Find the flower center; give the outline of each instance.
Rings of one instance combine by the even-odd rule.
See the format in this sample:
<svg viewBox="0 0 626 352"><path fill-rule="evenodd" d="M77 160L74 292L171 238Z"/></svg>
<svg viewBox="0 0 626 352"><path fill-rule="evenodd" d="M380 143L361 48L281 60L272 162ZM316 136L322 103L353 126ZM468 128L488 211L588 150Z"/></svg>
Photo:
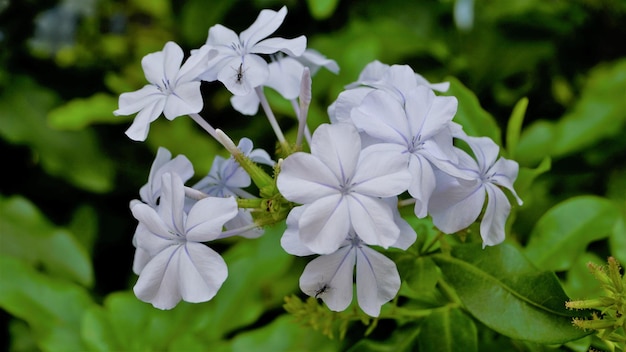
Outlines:
<svg viewBox="0 0 626 352"><path fill-rule="evenodd" d="M423 148L423 143L421 140L421 134L416 135L418 136L413 136L411 140L409 142L407 146L407 148L408 152L412 154L417 152Z"/></svg>
<svg viewBox="0 0 626 352"><path fill-rule="evenodd" d="M162 78L162 80L161 85L157 85L158 90L165 94L171 94L172 92L172 91L169 79L165 78Z"/></svg>

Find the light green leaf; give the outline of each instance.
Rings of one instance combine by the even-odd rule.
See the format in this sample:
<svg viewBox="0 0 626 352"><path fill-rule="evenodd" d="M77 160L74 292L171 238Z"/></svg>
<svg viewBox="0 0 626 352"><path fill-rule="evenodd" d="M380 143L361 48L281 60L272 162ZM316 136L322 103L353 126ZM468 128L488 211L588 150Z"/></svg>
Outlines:
<svg viewBox="0 0 626 352"><path fill-rule="evenodd" d="M244 352L258 350L261 345L264 350L277 352L284 351L326 351L330 352L340 350L341 342L337 340L331 340L320 332L312 331L310 327L306 327L301 324L294 321L294 317L290 315L281 315L269 324L251 331L238 334L233 340L232 351L237 352L239 351Z"/></svg>
<svg viewBox="0 0 626 352"><path fill-rule="evenodd" d="M594 253L586 252L577 257L571 268L566 272L566 276L563 282L563 286L569 297L571 297L575 300L581 299L585 299L593 297L599 297L605 295L599 282L590 271L588 265L590 263L594 263L601 266L606 265L606 261Z"/></svg>
<svg viewBox="0 0 626 352"><path fill-rule="evenodd" d="M454 121L462 125L465 132L471 136L486 136L491 138L498 145L502 146L501 135L501 131L492 115L482 108L475 94L454 77L447 77L445 80L450 82L450 89L444 94L458 98L458 108L455 116Z"/></svg>
<svg viewBox="0 0 626 352"><path fill-rule="evenodd" d="M4 256L12 256L20 259L34 267L41 265L50 274L75 281L89 287L93 282L93 273L90 259L86 251L71 233L65 229L53 226L39 211L35 206L26 199L19 196L14 196L10 198L0 198L0 243L0 253Z"/></svg>
<svg viewBox="0 0 626 352"><path fill-rule="evenodd" d="M106 311L101 307L97 306L93 306L85 312L82 318L81 331L81 336L84 342L88 347L90 351L100 351L104 352L111 351L119 351L123 350L114 332L114 329L108 316Z"/></svg>
<svg viewBox="0 0 626 352"><path fill-rule="evenodd" d="M522 167L523 166L532 167L542 160L552 155L553 142L555 138L555 125L548 121L538 120L524 129L521 136L515 152L516 159Z"/></svg>
<svg viewBox="0 0 626 352"><path fill-rule="evenodd" d="M91 124L98 123L119 123L126 122L126 120L114 115L113 111L117 109L118 105L117 98L105 93L98 93L90 97L82 99L78 98L72 100L65 104L51 110L48 114L48 122L50 127L59 130L80 130Z"/></svg>
<svg viewBox="0 0 626 352"><path fill-rule="evenodd" d="M309 10L314 18L317 20L323 20L329 18L334 12L340 0L307 0L307 3Z"/></svg>
<svg viewBox="0 0 626 352"><path fill-rule="evenodd" d="M531 233L529 242L524 252L529 259L536 265L544 270L559 271L569 269L578 256L584 252L588 244L594 241L605 238L612 232L619 215L617 208L611 201L595 196L581 196L569 199L556 205L540 218Z"/></svg>
<svg viewBox="0 0 626 352"><path fill-rule="evenodd" d="M0 307L14 316L26 321L32 329L36 338L38 347L45 351L81 351L85 349L79 333L82 314L94 304L85 289L66 281L55 279L37 272L26 263L16 258L2 255L0 259L0 273L2 273L2 285L0 285Z"/></svg>
<svg viewBox="0 0 626 352"><path fill-rule="evenodd" d="M507 157L511 159L515 159L515 154L517 146L520 136L523 122L526 111L528 104L528 99L525 97L518 101L513 110L507 126L506 135L506 141Z"/></svg>
<svg viewBox="0 0 626 352"><path fill-rule="evenodd" d="M438 309L428 316L421 325L421 331L418 338L419 351L448 352L462 351L467 352L478 351L478 345L477 330L473 320L469 317L459 308L447 307L443 309Z"/></svg>
<svg viewBox="0 0 626 352"><path fill-rule="evenodd" d="M410 324L405 324L394 329L390 337L383 341L371 339L362 339L345 351L348 352L361 352L365 351L370 352L410 352L415 351L416 340L420 332L420 328L417 324L414 323Z"/></svg>
<svg viewBox="0 0 626 352"><path fill-rule="evenodd" d="M447 283L452 286L468 311L477 319L492 329L511 338L547 344L562 343L580 338L588 333L574 327L571 323L572 313L565 309L564 303L568 298L563 291L554 273L538 271L515 247L505 244L481 249L481 244L470 244L453 246L452 256L437 254L432 257L440 268Z"/></svg>
<svg viewBox="0 0 626 352"><path fill-rule="evenodd" d="M40 162L42 167L51 175L64 178L78 187L95 192L108 192L113 186L114 169L111 160L107 158L98 145L96 136L92 130L72 131L58 131L48 128L45 117L47 112L59 102L59 98L52 92L36 84L29 78L19 76L14 78L10 85L11 89L5 89L4 94L0 102L0 115L2 119L0 126L0 135L11 143L30 146L35 161Z"/></svg>
<svg viewBox="0 0 626 352"><path fill-rule="evenodd" d="M626 58L613 63L600 65L592 70L580 97L570 112L563 116L556 126L557 137L554 142L553 156L563 156L590 146L603 138L619 136L626 121L626 117L623 113L626 109Z"/></svg>
<svg viewBox="0 0 626 352"><path fill-rule="evenodd" d="M609 245L611 250L611 254L620 262L626 265L626 214L622 214L616 223L612 232L609 238Z"/></svg>

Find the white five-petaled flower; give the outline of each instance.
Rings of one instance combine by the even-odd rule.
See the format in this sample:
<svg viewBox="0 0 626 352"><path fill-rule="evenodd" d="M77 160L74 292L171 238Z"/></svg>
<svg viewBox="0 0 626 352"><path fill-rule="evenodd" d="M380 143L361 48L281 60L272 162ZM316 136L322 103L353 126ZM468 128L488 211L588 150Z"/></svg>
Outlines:
<svg viewBox="0 0 626 352"><path fill-rule="evenodd" d="M318 52L312 49L306 49L304 53L298 57L285 56L278 53L268 65L269 71L268 80L262 85L271 88L278 92L284 99L293 100L299 96L301 88L302 75L305 67L309 68L312 76L320 67L324 67L334 73L339 72L339 68L336 62L327 58ZM234 109L245 115L254 115L257 113L260 99L256 92L252 91L246 95L233 95L230 100Z"/></svg>
<svg viewBox="0 0 626 352"><path fill-rule="evenodd" d="M132 124L126 133L132 140L143 141L147 138L150 123L155 120L163 113L167 119L172 120L179 116L200 112L203 106L202 96L200 90L200 82L196 77L205 70L207 57L216 53L203 50L192 56L181 66L184 55L182 50L175 42L167 42L162 51L149 54L142 59L142 65L146 79L151 83L136 91L121 94L119 98L119 109L114 111L114 115L130 115L138 112Z"/></svg>
<svg viewBox="0 0 626 352"><path fill-rule="evenodd" d="M501 243L505 236L505 225L511 206L506 196L499 186L506 188L512 193L520 206L522 202L512 187L518 173L518 164L514 161L503 158L498 158L499 147L489 137L474 137L464 136L463 140L467 142L475 156L475 160L469 155L460 149L456 149L458 156L458 163L457 167L468 176L463 179L458 179L442 173L438 174L438 182L429 204L428 210L436 227L446 233L453 233L467 227L477 219L482 209L487 195L487 206L480 227L480 232L484 245L492 246Z"/></svg>
<svg viewBox="0 0 626 352"><path fill-rule="evenodd" d="M356 265L356 287L358 304L365 313L374 317L378 317L382 305L394 298L400 288L401 280L394 262L380 253L370 248L355 234L351 233L342 243L337 251L331 254L319 256L307 264L300 278L300 288L307 295L322 299L332 311L343 311L351 304L353 296L354 268Z"/></svg>
<svg viewBox="0 0 626 352"><path fill-rule="evenodd" d="M233 95L245 95L266 82L269 76L268 63L259 54L273 54L279 52L283 52L291 56L301 56L306 47L306 37L302 36L293 39L275 38L264 39L275 32L282 23L287 13L286 7L282 7L279 11L267 10L262 10L253 24L239 35L230 29L218 24L210 28L205 46L216 51L217 55L209 61L207 70L201 75L201 79L208 81L220 80Z"/></svg>
<svg viewBox="0 0 626 352"><path fill-rule="evenodd" d="M377 61L373 61L364 68L357 81L346 86L346 90L340 93L336 101L327 108L331 122L342 122L351 123L351 110L360 105L362 101L368 94L377 89L386 91L403 105L405 101L407 93L419 86L426 86L437 91L444 92L449 89L449 82L435 83L430 83L423 77L415 72L407 65L394 65L390 66Z"/></svg>
<svg viewBox="0 0 626 352"><path fill-rule="evenodd" d="M161 195L162 183L162 175L166 173L176 173L181 179L184 182L190 179L194 173L193 166L187 157L183 155L178 155L173 159L170 151L160 146L157 153L150 170L148 181L144 186L142 186L139 192L141 199L145 203L155 209L158 207L158 201ZM148 263L151 258L150 254L144 249L137 247L136 239L139 232L146 231L145 226L140 223L137 227L136 232L133 237L133 244L136 248L133 265L133 271L139 275L144 266ZM130 204L130 208L137 204L142 203L138 200L133 200Z"/></svg>
<svg viewBox="0 0 626 352"><path fill-rule="evenodd" d="M314 133L311 145L311 154L300 152L292 154L283 161L277 180L277 186L283 196L287 199L307 206L299 220L299 236L303 243L312 251L319 254L328 254L336 251L345 239L347 233L352 230L368 245L379 245L386 248L395 243L399 236L400 230L394 221L393 212L382 198L398 195L407 189L410 179L405 160L390 157L389 147L385 144L374 145L361 150L361 143L359 135L354 126L347 124L320 125Z"/></svg>
<svg viewBox="0 0 626 352"><path fill-rule="evenodd" d="M356 264L357 301L362 310L371 316L378 316L382 305L396 296L400 286L400 279L395 263L378 252L368 247L352 231L341 244L338 250L331 254L319 256L307 265L300 279L300 286L303 292L313 297L322 299L332 311L342 311L346 309L352 300L353 292L353 269ZM300 241L298 223L307 206L293 208L287 219L288 227L281 239L281 244L285 251L293 255L306 256L314 254ZM411 227L401 216L398 210L396 197L391 197L383 200L391 207L396 223L401 230L398 240L391 246L406 250L416 239L416 233Z"/></svg>
<svg viewBox="0 0 626 352"><path fill-rule="evenodd" d="M157 210L143 203L135 204L131 209L134 216L144 228L136 233L137 246L148 252L151 257L150 261L144 267L134 288L134 292L138 298L160 309L171 309L182 299L189 302L203 302L213 298L227 277L228 272L224 260L214 251L200 242L210 241L219 237L222 232L223 225L237 214L237 204L233 197L225 198L209 197L196 202L187 215L184 211L185 192L183 182L177 174L165 173L162 177L162 196Z"/></svg>
<svg viewBox="0 0 626 352"><path fill-rule="evenodd" d="M452 141L454 126L452 122L457 106L457 98L436 96L431 89L423 84L403 93L403 102L399 101L397 97L385 90L380 89L370 92L357 107L351 110L351 119L358 129L373 139L372 143L383 143L395 150L394 158L404 161L412 177L408 192L416 199L415 214L422 219L427 215L428 203L436 184L435 169L439 169L458 177L465 177L454 165L456 158Z"/></svg>
<svg viewBox="0 0 626 352"><path fill-rule="evenodd" d="M203 178L192 187L213 197L226 197L228 196L246 198L254 198L254 196L243 189L251 185L251 178L247 173L232 156L228 158L224 158L220 156L215 156L212 166L208 175ZM253 149L253 144L251 140L247 138L242 138L237 147L245 156L258 163L273 166L275 163L264 149ZM239 209L237 216L225 224L226 230L231 230L244 227L253 224L253 219L249 210L245 209ZM254 228L238 235L249 238L255 238L260 236L264 233L262 228ZM194 200L188 199L188 204Z"/></svg>

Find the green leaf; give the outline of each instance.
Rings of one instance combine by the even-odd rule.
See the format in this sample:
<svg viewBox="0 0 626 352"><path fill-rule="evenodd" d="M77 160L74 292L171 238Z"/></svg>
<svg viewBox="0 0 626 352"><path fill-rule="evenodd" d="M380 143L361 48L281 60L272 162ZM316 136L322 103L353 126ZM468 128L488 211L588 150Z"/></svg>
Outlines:
<svg viewBox="0 0 626 352"><path fill-rule="evenodd" d="M547 344L563 343L589 334L571 325L572 312L566 310L564 303L568 298L563 291L554 273L538 271L515 247L505 244L481 249L481 244L470 244L453 246L452 256L437 254L432 257L440 268L447 283L454 288L465 307L475 318L494 330L511 338Z"/></svg>
<svg viewBox="0 0 626 352"><path fill-rule="evenodd" d="M614 228L609 238L609 245L611 250L611 254L620 262L626 265L626 214L623 214L620 218L616 223Z"/></svg>
<svg viewBox="0 0 626 352"><path fill-rule="evenodd" d="M410 289L418 293L434 289L441 275L441 274L439 269L430 257L418 257L416 258L408 255L400 257L397 261L397 265L400 275L406 282Z"/></svg>
<svg viewBox="0 0 626 352"><path fill-rule="evenodd" d="M515 159L515 154L521 131L524 118L528 104L528 100L525 96L516 104L513 110L507 126L506 135L506 141L507 157L511 159Z"/></svg>
<svg viewBox="0 0 626 352"><path fill-rule="evenodd" d="M548 121L538 120L524 129L521 136L515 152L516 159L521 166L534 166L539 162L552 154L553 143L556 134L554 124Z"/></svg>
<svg viewBox="0 0 626 352"><path fill-rule="evenodd" d="M425 319L421 326L421 331L418 338L419 351L448 352L463 351L467 352L478 351L477 329L472 319L465 314L460 308L447 307L443 309L437 309Z"/></svg>
<svg viewBox="0 0 626 352"><path fill-rule="evenodd" d="M19 196L14 196L10 198L0 198L0 243L0 253L4 256L11 256L21 259L32 267L42 266L50 274L74 281L89 287L93 282L93 273L90 258L83 247L69 231L53 226L39 211L35 206L26 199Z"/></svg>
<svg viewBox="0 0 626 352"><path fill-rule="evenodd" d="M579 99L570 112L563 116L556 126L557 137L554 141L553 156L563 156L583 149L605 138L619 136L626 121L626 117L623 113L626 109L626 101L625 97L626 87L626 58L613 63L600 65L596 67L589 73L589 77Z"/></svg>
<svg viewBox="0 0 626 352"><path fill-rule="evenodd" d="M551 168L551 161L550 157L545 157L537 167L532 169L525 167L520 167L519 171L518 176L515 182L515 188L518 194L526 203L527 199L524 199L524 195L529 191L535 179L542 174L548 172Z"/></svg>
<svg viewBox="0 0 626 352"><path fill-rule="evenodd" d="M606 199L594 196L582 196L569 199L556 205L541 217L531 232L530 239L525 251L526 256L536 265L544 270L559 271L569 269L578 256L584 252L588 244L594 241L605 238L612 232L619 215L618 210L612 202Z"/></svg>
<svg viewBox="0 0 626 352"><path fill-rule="evenodd" d="M115 334L114 329L108 316L106 311L101 307L97 306L93 306L85 312L82 318L81 331L81 336L84 342L88 347L90 351L100 351L104 352L109 351L119 351L124 350L120 344Z"/></svg>
<svg viewBox="0 0 626 352"><path fill-rule="evenodd" d="M0 256L0 273L2 273L2 284L0 288L0 307L14 316L26 321L32 329L36 338L38 347L45 351L81 351L85 349L79 334L82 315L93 303L85 289L72 283L52 278L37 272L26 263L16 258L5 256Z"/></svg>
<svg viewBox="0 0 626 352"><path fill-rule="evenodd" d="M455 116L454 121L462 125L465 132L471 136L485 136L489 137L502 147L501 134L500 129L492 115L482 108L475 94L454 77L447 77L446 80L450 82L450 88L445 94L456 97L458 101L458 108Z"/></svg>
<svg viewBox="0 0 626 352"><path fill-rule="evenodd" d="M626 90L626 58L612 63L600 65L591 71L581 96L570 110L558 122L552 122L541 120L537 121L527 128L521 136L516 155L519 162L524 165L532 165L546 156L562 157L584 149L606 138L618 137L626 123L626 119L623 113L626 109L626 100L623 95Z"/></svg>
<svg viewBox="0 0 626 352"><path fill-rule="evenodd" d="M187 43L196 46L200 46L206 41L207 37L208 28L213 25L221 22L226 14L236 3L230 0L211 0L211 11L206 11L207 4L205 0L189 0L182 3L181 18L179 22L181 32Z"/></svg>
<svg viewBox="0 0 626 352"><path fill-rule="evenodd" d="M341 345L340 341L330 339L319 332L312 331L309 327L305 327L301 324L294 321L294 317L290 315L281 315L269 324L259 328L239 334L233 339L232 348L233 352L242 351L242 352L259 350L259 346L268 351L338 351Z"/></svg>
<svg viewBox="0 0 626 352"><path fill-rule="evenodd" d="M114 170L112 161L107 158L98 145L96 136L92 130L72 131L57 131L49 128L46 123L45 117L48 111L58 103L59 99L54 93L36 84L29 78L19 76L14 78L10 85L11 89L5 89L3 96L0 100L0 115L2 119L0 126L0 135L11 143L30 146L36 162L40 162L43 168L51 175L64 178L78 187L95 192L108 192L113 186Z"/></svg>
<svg viewBox="0 0 626 352"><path fill-rule="evenodd" d="M265 233L261 238L238 243L223 255L224 259L228 265L229 273L233 273L223 285L212 302L210 320L205 327L209 336L222 336L235 329L243 327L256 321L266 309L282 306L284 296L293 292L297 289L298 278L302 269L292 270L294 258L286 253L279 244L281 235L285 228L284 224L266 229Z"/></svg>
<svg viewBox="0 0 626 352"><path fill-rule="evenodd" d="M157 309L148 304L137 299L132 292L116 292L107 296L102 307L93 307L87 311L83 317L81 334L85 342L92 350L101 351L108 351L117 350L121 351L158 350L197 350L191 347L210 346L212 351L218 351L219 342L208 337L205 327L206 320L212 318L211 302L207 303L193 304L182 302L173 309L165 311Z"/></svg>
<svg viewBox="0 0 626 352"><path fill-rule="evenodd" d="M597 255L589 252L585 252L577 258L570 269L566 272L566 276L563 282L563 286L569 297L571 297L576 300L581 299L604 296L605 294L599 282L589 270L588 263L594 263L601 266L606 264L606 260L602 259Z"/></svg>
<svg viewBox="0 0 626 352"><path fill-rule="evenodd" d="M58 130L80 130L91 124L98 123L119 123L126 122L126 120L114 115L113 111L117 109L118 103L117 98L105 93L98 93L90 97L82 99L78 98L72 100L65 104L55 108L50 111L47 115L49 126Z"/></svg>
<svg viewBox="0 0 626 352"><path fill-rule="evenodd" d="M383 341L368 339L362 339L348 349L346 349L346 352L409 352L415 351L416 341L420 332L420 328L417 324L413 323L411 324L406 324L395 328L391 334L391 336Z"/></svg>
<svg viewBox="0 0 626 352"><path fill-rule="evenodd" d="M312 16L317 20L323 20L329 18L334 12L339 2L338 0L307 0L307 4Z"/></svg>

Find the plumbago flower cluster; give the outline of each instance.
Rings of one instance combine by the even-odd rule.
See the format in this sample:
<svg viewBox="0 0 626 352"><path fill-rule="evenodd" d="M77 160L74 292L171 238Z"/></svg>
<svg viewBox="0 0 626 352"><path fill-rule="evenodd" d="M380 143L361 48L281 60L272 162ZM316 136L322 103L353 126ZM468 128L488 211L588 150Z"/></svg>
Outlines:
<svg viewBox="0 0 626 352"><path fill-rule="evenodd" d="M512 186L518 174L518 163L498 157L499 148L490 138L466 136L461 126L452 121L457 109L457 99L434 94L448 89L448 83L431 84L407 66L389 66L376 61L366 66L355 83L348 85L328 110L331 123L319 126L311 135L305 123L311 98L311 74L321 67L337 73L337 63L306 47L306 38L267 38L282 24L287 12L285 7L278 11L263 10L249 28L238 34L220 24L209 28L207 42L184 61L184 53L176 43L168 42L161 51L144 56L142 64L148 84L138 91L121 94L116 115L138 114L126 133L132 140L145 141L151 123L162 114L170 120L187 114L233 154L227 159L216 156L209 174L192 186L184 186L194 175L192 163L183 155L175 156L161 147L151 168L147 184L139 192L141 199L130 202L132 214L139 221L133 242L137 249L133 269L139 277L134 289L136 296L160 309L171 309L181 300L199 303L213 298L229 274L225 261L205 243L232 236L252 238L263 235L263 227L286 219L287 228L280 242L285 251L296 256L318 256L306 265L299 285L306 295L321 299L332 311L344 311L352 302L355 283L359 308L372 317L379 316L382 305L396 297L402 282L394 262L380 251L393 247L405 250L415 242L417 234L400 215L398 204L413 204L416 217L431 216L436 227L444 233L454 233L474 223L484 209L479 231L486 247L503 242L510 203L502 189L506 189L521 203ZM278 163L244 137L237 147L224 132L209 125L198 113L203 109L200 81L220 81L233 95L231 105L243 114L255 115L260 105L275 132L280 146ZM265 86L275 90L292 103L300 125L295 143L287 143L264 94ZM257 196L245 190L254 182L260 191ZM469 148L456 148L454 140L464 141ZM307 140L310 152L304 152L303 138Z"/></svg>

